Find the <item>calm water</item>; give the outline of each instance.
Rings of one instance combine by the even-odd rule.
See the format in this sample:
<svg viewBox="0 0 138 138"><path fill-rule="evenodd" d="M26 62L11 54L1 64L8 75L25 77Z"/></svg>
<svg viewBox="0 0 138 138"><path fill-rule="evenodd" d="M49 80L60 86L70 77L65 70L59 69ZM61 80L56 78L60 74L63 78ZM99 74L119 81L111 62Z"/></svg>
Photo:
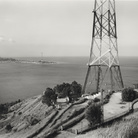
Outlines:
<svg viewBox="0 0 138 138"><path fill-rule="evenodd" d="M35 64L15 63L0 63L0 103L3 103L13 101L19 99L23 99L32 96L40 94L48 87L52 87L52 88L56 85L64 82L68 82L70 83L75 80L83 85L87 69L86 62L87 64L88 58L89 57L59 57L57 58L49 57L45 60L52 61L56 61L62 63L60 64L51 64L47 65L41 64ZM120 61L123 79L126 86L130 86L134 83L138 83L138 58L122 57L124 58L120 58ZM28 60L33 60L37 61L41 59L39 58L27 58ZM26 58L22 58L22 59L26 59Z"/></svg>

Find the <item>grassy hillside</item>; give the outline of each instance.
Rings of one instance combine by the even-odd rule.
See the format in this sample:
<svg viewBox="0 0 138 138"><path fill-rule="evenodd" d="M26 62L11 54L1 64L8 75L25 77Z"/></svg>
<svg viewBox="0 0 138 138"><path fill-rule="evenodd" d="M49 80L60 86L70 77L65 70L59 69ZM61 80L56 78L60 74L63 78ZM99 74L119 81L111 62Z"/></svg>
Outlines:
<svg viewBox="0 0 138 138"><path fill-rule="evenodd" d="M45 138L52 134L57 132L61 130L61 126L64 130L71 127L78 122L84 118L84 111L87 106L87 101L86 103L83 99L73 104L65 104L63 108L59 110L53 106L49 106L49 107L45 104L42 103L42 96L40 95L22 101L14 105L9 108L9 112L7 114L3 114L3 116L0 120L0 138L33 138L37 137L38 138Z"/></svg>
<svg viewBox="0 0 138 138"><path fill-rule="evenodd" d="M112 124L108 125L104 127L101 127L93 131L88 132L85 134L76 136L76 138L85 138L83 137L88 138L138 138L138 112L134 112L134 113L127 116L123 118L119 121L115 122Z"/></svg>
<svg viewBox="0 0 138 138"><path fill-rule="evenodd" d="M88 100L82 99L79 100L72 104L68 104L62 105L63 107L59 110L58 108L51 106L48 107L47 105L42 103L42 95L40 95L22 101L10 107L7 114L4 114L0 120L0 138L45 138L50 136L58 138L94 138L133 138L138 137L138 112L136 112L126 117L125 117L121 120L111 124L86 133L87 134L80 135L76 135L76 132L82 132L83 128L87 127L89 123L88 122L85 118L85 110L88 106ZM104 115L105 119L115 116L129 109L129 105L130 103L121 102L121 94L119 91L118 93L114 93L111 97L108 103L104 105ZM138 105L134 105L137 109ZM55 134L57 135L52 135Z"/></svg>

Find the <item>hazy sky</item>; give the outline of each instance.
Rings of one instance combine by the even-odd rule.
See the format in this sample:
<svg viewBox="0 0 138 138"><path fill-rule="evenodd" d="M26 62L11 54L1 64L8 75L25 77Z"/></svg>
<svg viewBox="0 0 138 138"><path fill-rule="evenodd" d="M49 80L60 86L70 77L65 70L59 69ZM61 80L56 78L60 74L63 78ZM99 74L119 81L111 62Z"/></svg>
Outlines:
<svg viewBox="0 0 138 138"><path fill-rule="evenodd" d="M89 56L89 52L90 48L92 27L93 14L92 13L94 2L93 0L31 0L0 0L0 56L10 57L23 56L40 56L42 51L44 56ZM123 0L116 0L117 24L119 56L137 56L138 50L138 1L134 1L130 0L127 1Z"/></svg>

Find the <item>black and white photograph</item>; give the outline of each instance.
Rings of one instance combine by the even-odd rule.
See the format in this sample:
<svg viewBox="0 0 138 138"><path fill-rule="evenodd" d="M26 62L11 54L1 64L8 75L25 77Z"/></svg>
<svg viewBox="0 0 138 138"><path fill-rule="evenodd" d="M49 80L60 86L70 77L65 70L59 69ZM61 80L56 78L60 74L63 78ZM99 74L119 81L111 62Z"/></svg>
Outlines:
<svg viewBox="0 0 138 138"><path fill-rule="evenodd" d="M138 138L138 0L0 0L0 138Z"/></svg>

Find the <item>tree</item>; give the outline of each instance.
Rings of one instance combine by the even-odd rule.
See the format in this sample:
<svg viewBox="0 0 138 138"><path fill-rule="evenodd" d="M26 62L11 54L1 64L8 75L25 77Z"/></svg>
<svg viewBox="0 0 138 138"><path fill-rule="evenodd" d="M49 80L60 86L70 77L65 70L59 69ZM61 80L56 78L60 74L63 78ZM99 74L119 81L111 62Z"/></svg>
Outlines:
<svg viewBox="0 0 138 138"><path fill-rule="evenodd" d="M135 98L136 100L136 91L134 91L134 89L130 87L123 89L122 94L122 100L125 101L130 102L134 100Z"/></svg>
<svg viewBox="0 0 138 138"><path fill-rule="evenodd" d="M64 83L59 85L58 85L54 87L54 91L58 94L58 97L63 98L69 95L70 90L71 92L70 88L70 84L68 83Z"/></svg>
<svg viewBox="0 0 138 138"><path fill-rule="evenodd" d="M89 122L91 126L95 126L93 125L97 124L101 123L102 119L101 121L102 117L102 115L101 104L99 103L93 103L92 101L91 105L88 105L90 106L86 109L85 113L85 117Z"/></svg>
<svg viewBox="0 0 138 138"><path fill-rule="evenodd" d="M81 96L81 90L82 88L80 84L79 84L75 81L74 80L71 84L67 83L65 83L55 86L54 89L55 93L57 94L59 98L64 98L68 96L70 100L71 101L75 99L76 99Z"/></svg>
<svg viewBox="0 0 138 138"><path fill-rule="evenodd" d="M42 103L45 103L49 106L53 104L54 103L56 103L57 95L56 96L55 91L52 90L54 89L48 88L47 88L42 98Z"/></svg>
<svg viewBox="0 0 138 138"><path fill-rule="evenodd" d="M71 85L71 89L72 93L77 94L75 95L81 96L81 90L82 88L80 84L79 84L75 81L73 81Z"/></svg>

